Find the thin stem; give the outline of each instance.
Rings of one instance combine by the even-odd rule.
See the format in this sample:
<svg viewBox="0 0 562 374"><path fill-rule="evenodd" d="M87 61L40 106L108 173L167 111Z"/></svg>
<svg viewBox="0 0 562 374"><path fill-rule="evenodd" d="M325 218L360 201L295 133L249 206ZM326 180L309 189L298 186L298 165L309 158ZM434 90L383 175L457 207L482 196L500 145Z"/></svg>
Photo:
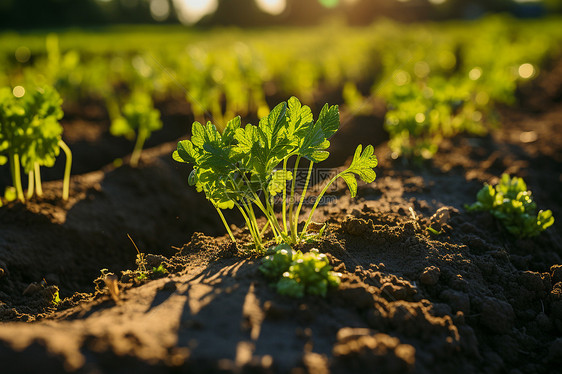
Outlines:
<svg viewBox="0 0 562 374"><path fill-rule="evenodd" d="M133 167L137 167L139 162L144 143L148 135L147 130L141 127L138 132L138 133L134 149L132 155L131 154L130 165Z"/></svg>
<svg viewBox="0 0 562 374"><path fill-rule="evenodd" d="M305 183L296 212L294 216L294 225L295 229L294 233L292 232L293 239L296 243L297 239L298 221L300 213L306 194L307 190L310 180L313 168L314 162L310 160L310 163Z"/></svg>
<svg viewBox="0 0 562 374"><path fill-rule="evenodd" d="M233 235L228 224L227 223L225 218L223 214L222 213L221 209L216 206L215 207L230 237L233 242L236 242L236 240Z"/></svg>
<svg viewBox="0 0 562 374"><path fill-rule="evenodd" d="M294 231L295 233L297 229L294 225L293 212L294 204L294 196L296 180L299 162L301 157L299 154L296 159L294 168L293 177L291 188L291 193L289 205L289 217L291 233L292 237Z"/></svg>
<svg viewBox="0 0 562 374"><path fill-rule="evenodd" d="M283 230L284 234L288 234L288 230L286 218L287 203L286 198L287 193L286 188L286 184L283 189L282 210ZM286 176L287 168L288 157L283 160L283 172ZM293 181L295 176L293 174Z"/></svg>
<svg viewBox="0 0 562 374"><path fill-rule="evenodd" d="M260 233L260 237L263 237L264 233L265 235L266 230L269 226L271 221L267 220L266 224L265 224Z"/></svg>
<svg viewBox="0 0 562 374"><path fill-rule="evenodd" d="M253 199L249 198L251 202L255 204L262 212L266 216L267 220L271 222L272 226L272 230L277 242L279 236L283 238L282 234L282 230L280 229L276 220L274 212L272 217L270 209L266 209L260 199L256 192L252 190L250 186L251 186L250 182L245 175L241 170L237 168L245 182L246 182L253 197ZM233 185L237 185L232 178L233 177L229 177L231 182ZM278 232L275 230L278 229Z"/></svg>
<svg viewBox="0 0 562 374"><path fill-rule="evenodd" d="M62 196L63 200L68 200L69 196L70 179L72 162L72 153L70 149L62 139L58 143L61 149L65 152L66 158L65 170L63 184L63 194Z"/></svg>
<svg viewBox="0 0 562 374"><path fill-rule="evenodd" d="M21 182L19 155L15 152L11 151L9 155L10 156L10 160L12 179L14 186L16 188L17 198L24 203L25 199Z"/></svg>
<svg viewBox="0 0 562 374"><path fill-rule="evenodd" d="M33 171L30 171L28 174L28 187L26 197L27 200L31 199L34 193L34 175Z"/></svg>
<svg viewBox="0 0 562 374"><path fill-rule="evenodd" d="M241 203L244 208L246 212L246 215L243 211L241 207L240 209L245 218L247 224L255 243L257 249L262 249L261 238L259 235L259 231L256 224L255 223L255 217L253 221L251 216L250 218L250 212L247 204L245 203Z"/></svg>
<svg viewBox="0 0 562 374"><path fill-rule="evenodd" d="M265 199L269 213L269 217L268 217L271 222L272 226L272 228L274 228L278 231L280 239L286 241L287 237L287 236L283 234L283 232L275 215L275 213L272 206L270 202L270 197L266 189L265 191L264 189Z"/></svg>
<svg viewBox="0 0 562 374"><path fill-rule="evenodd" d="M40 168L40 166L38 162L34 163L34 169L35 185L35 189L37 196L41 197L43 194L41 179Z"/></svg>
<svg viewBox="0 0 562 374"><path fill-rule="evenodd" d="M300 237L304 236L306 232L307 228L311 221L314 212L322 198L325 193L332 183L336 181L339 177L347 171L347 168L346 170L338 174L329 181L323 189L320 194L317 198L310 212L307 220L301 232Z"/></svg>

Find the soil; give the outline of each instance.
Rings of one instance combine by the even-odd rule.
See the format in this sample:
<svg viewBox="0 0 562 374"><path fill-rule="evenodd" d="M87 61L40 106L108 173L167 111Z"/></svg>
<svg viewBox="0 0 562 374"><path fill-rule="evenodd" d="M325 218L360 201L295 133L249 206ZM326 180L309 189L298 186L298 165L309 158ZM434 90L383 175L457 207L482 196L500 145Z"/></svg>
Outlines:
<svg viewBox="0 0 562 374"><path fill-rule="evenodd" d="M10 203L0 209L0 366L4 373L123 373L187 372L192 373L447 373L543 373L559 371L562 358L562 244L558 222L536 239L513 239L489 213L467 214L462 205L473 202L483 182L495 183L503 171L524 177L540 209L551 209L556 218L562 217L562 89L560 62L528 86L521 87L517 105L499 109L502 126L484 137L459 136L446 141L434 159L422 165L409 165L391 158L382 126L383 111L359 118L342 112L342 129L334 138L329 167L342 166L358 143L374 143L379 161L375 183L359 185L358 198L352 200L342 185L330 192L337 200L318 209L313 220L328 223L327 232L318 242L301 247L305 251L315 247L327 254L334 269L342 273L342 285L324 298L310 297L300 300L278 295L259 272L260 258L227 239L221 221L204 197L186 184L189 167L171 161L170 154L193 120L178 100L159 103L166 127L151 139L138 168L127 167L127 155L133 144L109 136L107 115L98 102L85 103L80 109L66 108L64 137L76 154L69 202L60 201L63 160L45 174L45 197L24 203ZM227 214L239 243L249 239L238 216ZM143 257L150 279L138 281L135 260ZM119 276L100 277L102 268ZM52 300L58 291L62 300L56 307ZM161 264L169 274L152 271Z"/></svg>

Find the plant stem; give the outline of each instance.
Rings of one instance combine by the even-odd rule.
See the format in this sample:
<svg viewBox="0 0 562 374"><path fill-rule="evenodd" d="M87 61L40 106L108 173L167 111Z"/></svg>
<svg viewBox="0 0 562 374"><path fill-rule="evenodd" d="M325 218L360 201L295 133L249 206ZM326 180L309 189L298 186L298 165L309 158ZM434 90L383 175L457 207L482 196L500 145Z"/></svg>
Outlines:
<svg viewBox="0 0 562 374"><path fill-rule="evenodd" d="M34 193L34 172L32 171L31 170L28 174L28 187L26 197L27 200L31 199Z"/></svg>
<svg viewBox="0 0 562 374"><path fill-rule="evenodd" d="M62 196L63 200L68 200L69 196L70 179L72 162L72 153L70 149L62 139L60 139L59 144L60 148L65 152L66 158L65 170L63 184L63 192Z"/></svg>
<svg viewBox="0 0 562 374"><path fill-rule="evenodd" d="M266 202L269 214L268 218L271 222L272 226L272 230L274 228L278 231L280 239L285 241L287 240L287 236L283 234L283 232L275 215L275 213L272 206L270 202L270 197L267 191L267 189L264 189L265 200Z"/></svg>
<svg viewBox="0 0 562 374"><path fill-rule="evenodd" d="M266 230L269 226L270 225L270 221L268 219L267 221L263 228L262 227L262 231L260 232L260 236L261 238L264 234Z"/></svg>
<svg viewBox="0 0 562 374"><path fill-rule="evenodd" d="M233 242L236 242L236 240L233 235L228 225L224 216L223 215L221 210L216 205L215 208L217 211L228 233L230 237Z"/></svg>
<svg viewBox="0 0 562 374"><path fill-rule="evenodd" d="M286 198L287 193L286 192L286 184L283 189L282 210L283 230L284 234L288 234L288 231L286 217L286 207L287 203ZM283 160L283 172L286 176L287 168L288 157ZM293 175L293 179L294 181L294 177Z"/></svg>
<svg viewBox="0 0 562 374"><path fill-rule="evenodd" d="M40 168L40 166L38 162L34 163L34 169L35 185L35 189L37 196L41 197L43 194L41 179Z"/></svg>
<svg viewBox="0 0 562 374"><path fill-rule="evenodd" d="M239 208L245 219L248 227L252 236L257 249L260 250L262 249L261 238L259 235L259 232L256 225L254 225L255 219L253 222L250 216L248 215L250 215L247 204L243 202L242 205L244 208L243 210L239 205ZM246 213L243 213L245 209Z"/></svg>
<svg viewBox="0 0 562 374"><path fill-rule="evenodd" d="M291 193L289 205L289 218L291 233L292 237L294 232L296 233L297 228L295 227L294 226L293 209L294 205L294 196L296 180L298 167L301 156L299 155L296 159L294 168L293 177L291 188Z"/></svg>
<svg viewBox="0 0 562 374"><path fill-rule="evenodd" d="M131 154L130 165L133 167L137 167L143 147L145 141L147 137L147 130L141 127L138 132L138 133L134 149L132 155Z"/></svg>
<svg viewBox="0 0 562 374"><path fill-rule="evenodd" d="M329 181L323 189L320 194L317 198L310 212L307 220L301 232L300 237L302 238L306 232L307 228L311 221L314 212L322 198L325 193L331 184L338 178L348 170L346 168L346 170L340 173L339 173Z"/></svg>
<svg viewBox="0 0 562 374"><path fill-rule="evenodd" d="M21 182L19 155L11 150L8 156L10 156L10 160L12 179L14 186L16 188L17 198L23 203L25 199Z"/></svg>
<svg viewBox="0 0 562 374"><path fill-rule="evenodd" d="M310 163L305 183L296 212L294 216L294 225L295 229L294 233L292 232L293 239L296 243L297 239L298 221L300 213L306 194L313 168L314 162L310 160Z"/></svg>

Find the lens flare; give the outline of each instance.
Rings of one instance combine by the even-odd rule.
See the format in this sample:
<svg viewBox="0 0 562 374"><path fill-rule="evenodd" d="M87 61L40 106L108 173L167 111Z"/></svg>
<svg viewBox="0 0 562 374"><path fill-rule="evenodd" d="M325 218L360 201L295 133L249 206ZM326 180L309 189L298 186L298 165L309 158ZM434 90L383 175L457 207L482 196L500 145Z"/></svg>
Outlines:
<svg viewBox="0 0 562 374"><path fill-rule="evenodd" d="M256 0L256 3L261 10L270 14L275 15L281 14L286 8L286 0Z"/></svg>

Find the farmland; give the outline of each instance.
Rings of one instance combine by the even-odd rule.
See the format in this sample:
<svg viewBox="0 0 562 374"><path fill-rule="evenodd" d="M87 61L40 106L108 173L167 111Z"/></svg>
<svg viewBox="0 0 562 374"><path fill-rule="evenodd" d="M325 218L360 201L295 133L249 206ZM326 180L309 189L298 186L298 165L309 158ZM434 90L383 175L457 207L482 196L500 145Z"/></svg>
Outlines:
<svg viewBox="0 0 562 374"><path fill-rule="evenodd" d="M403 372L547 372L557 368L562 357L562 247L558 220L561 215L562 159L562 32L559 19L521 20L495 15L475 21L404 24L383 20L359 29L334 23L312 28L188 29L168 25L0 34L0 192L0 359L7 372L249 372Z"/></svg>

